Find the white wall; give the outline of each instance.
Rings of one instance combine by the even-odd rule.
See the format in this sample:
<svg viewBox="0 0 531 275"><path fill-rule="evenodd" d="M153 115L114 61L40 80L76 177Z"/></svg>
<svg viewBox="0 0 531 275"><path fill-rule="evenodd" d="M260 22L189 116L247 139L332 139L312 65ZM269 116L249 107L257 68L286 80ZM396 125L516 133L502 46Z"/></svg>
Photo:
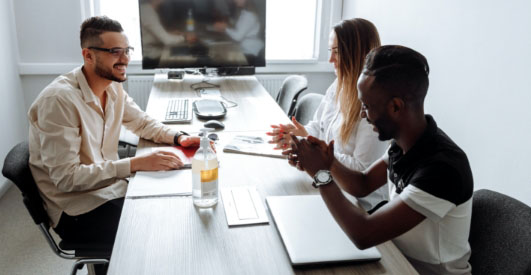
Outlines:
<svg viewBox="0 0 531 275"><path fill-rule="evenodd" d="M25 110L27 110L41 90L60 74L65 73L82 63L79 41L79 27L83 20L89 14L87 6L90 1L86 0L52 0L48 1L36 0L13 0L16 24L16 31L20 52L20 63L22 86L25 97ZM296 74L301 73L307 75L309 79L309 91L324 93L335 77L332 71L332 65L326 65L327 58L328 29L333 20L327 17L323 19L324 29L321 33L320 52L325 54L320 57L317 72L314 70L300 71L296 69L307 69L311 64L305 65L285 66L281 69L278 63L268 67L273 68L274 72L263 68L256 69L265 73L291 73ZM332 9L339 9L340 1L326 2L323 8L323 14L330 14ZM130 64L128 69L130 75L137 73L147 73L139 68L139 64Z"/></svg>
<svg viewBox="0 0 531 275"><path fill-rule="evenodd" d="M81 53L81 49L79 43L79 29L82 21L83 21L81 5L81 0L76 1L70 0L54 0L48 1L26 0L13 0L16 24L16 30L20 54L20 61L22 64L33 63L61 63L82 62Z"/></svg>
<svg viewBox="0 0 531 275"><path fill-rule="evenodd" d="M343 18L361 17L372 21L379 30L383 44L398 44L410 47L425 55L431 67L430 87L426 101L426 112L432 114L442 129L467 153L474 175L475 189L488 188L511 196L531 205L531 173L527 170L531 163L529 143L531 139L531 3L526 0L495 1L491 0L400 0L375 0L359 1L344 1Z"/></svg>
<svg viewBox="0 0 531 275"><path fill-rule="evenodd" d="M18 54L14 29L14 25L13 10L11 5L11 1L0 1L0 36L2 40L0 47L0 75L2 76L0 84L0 128L2 132L0 136L0 167L3 167L5 157L11 148L16 144L26 138L27 134L28 124L25 119L24 102L20 79L18 73L18 61L16 57ZM10 185L4 177L0 175L0 197Z"/></svg>

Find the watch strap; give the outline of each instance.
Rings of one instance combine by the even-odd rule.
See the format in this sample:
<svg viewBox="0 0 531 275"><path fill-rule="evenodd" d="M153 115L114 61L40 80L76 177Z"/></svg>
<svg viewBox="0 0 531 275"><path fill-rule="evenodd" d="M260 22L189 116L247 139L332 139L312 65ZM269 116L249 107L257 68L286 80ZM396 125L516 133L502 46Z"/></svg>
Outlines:
<svg viewBox="0 0 531 275"><path fill-rule="evenodd" d="M183 131L179 131L175 134L174 139L174 145L180 146L181 144L179 142L179 137L183 135L189 136L189 134Z"/></svg>

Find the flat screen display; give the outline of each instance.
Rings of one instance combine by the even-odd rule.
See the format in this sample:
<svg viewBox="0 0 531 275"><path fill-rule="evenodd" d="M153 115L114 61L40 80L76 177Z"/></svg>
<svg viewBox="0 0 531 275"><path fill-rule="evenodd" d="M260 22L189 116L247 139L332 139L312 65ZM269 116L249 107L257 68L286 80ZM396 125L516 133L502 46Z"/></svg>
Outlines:
<svg viewBox="0 0 531 275"><path fill-rule="evenodd" d="M236 67L250 66L254 67L265 66L265 20L266 0L139 0L142 52L143 57L142 64L144 69L167 68Z"/></svg>

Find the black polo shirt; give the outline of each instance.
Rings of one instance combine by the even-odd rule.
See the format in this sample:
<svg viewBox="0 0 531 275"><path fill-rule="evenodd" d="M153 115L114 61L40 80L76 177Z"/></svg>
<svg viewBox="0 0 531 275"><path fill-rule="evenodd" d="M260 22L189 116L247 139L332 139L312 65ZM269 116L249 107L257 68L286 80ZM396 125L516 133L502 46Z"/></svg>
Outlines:
<svg viewBox="0 0 531 275"><path fill-rule="evenodd" d="M405 154L394 141L383 159L388 165L389 186L391 199L399 198L414 210L424 215L426 219L412 229L393 240L395 244L410 260L420 273L437 274L462 274L471 272L468 262L470 251L468 240L472 207L473 182L471 169L465 153L439 128L434 120L430 115L426 115L427 127L425 131L413 147Z"/></svg>
<svg viewBox="0 0 531 275"><path fill-rule="evenodd" d="M473 183L472 174L466 154L438 127L432 116L426 114L427 127L424 133L414 146L404 155L402 149L393 141L388 152L389 156L388 171L390 181L394 184L399 195L407 185L411 184L424 191L435 196L459 205L471 198L473 191Z"/></svg>

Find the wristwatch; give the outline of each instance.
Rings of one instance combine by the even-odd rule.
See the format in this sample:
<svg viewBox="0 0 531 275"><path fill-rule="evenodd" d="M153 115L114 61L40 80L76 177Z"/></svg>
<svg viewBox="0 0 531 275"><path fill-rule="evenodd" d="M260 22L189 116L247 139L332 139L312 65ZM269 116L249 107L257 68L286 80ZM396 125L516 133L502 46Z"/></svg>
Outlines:
<svg viewBox="0 0 531 275"><path fill-rule="evenodd" d="M183 131L179 131L175 134L174 139L174 145L180 146L181 144L179 142L179 137L183 135L189 136L189 134Z"/></svg>
<svg viewBox="0 0 531 275"><path fill-rule="evenodd" d="M312 184L313 187L318 188L321 186L327 185L328 184L333 181L333 178L330 171L328 170L319 170L314 176L313 178L314 180Z"/></svg>

